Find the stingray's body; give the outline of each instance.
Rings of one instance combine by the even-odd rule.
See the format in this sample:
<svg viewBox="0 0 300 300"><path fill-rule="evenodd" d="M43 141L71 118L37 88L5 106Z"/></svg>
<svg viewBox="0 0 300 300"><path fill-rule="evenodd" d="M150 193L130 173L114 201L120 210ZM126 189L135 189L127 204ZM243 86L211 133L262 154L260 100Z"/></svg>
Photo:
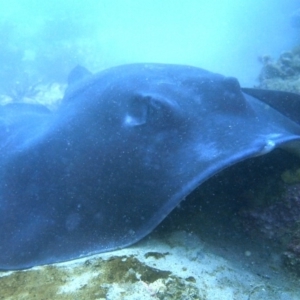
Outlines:
<svg viewBox="0 0 300 300"><path fill-rule="evenodd" d="M1 107L0 114L1 137L0 178L0 268L5 269L25 268L36 265L68 260L129 245L139 240L153 230L178 203L204 181L214 174L231 165L251 157L264 154L277 147L288 148L296 152L300 150L300 97L290 94L247 89L244 93L236 80L188 66L149 64L135 64L112 68L78 81L68 89L60 108L52 113L42 107L23 104L14 104ZM259 96L260 100L249 95Z"/></svg>

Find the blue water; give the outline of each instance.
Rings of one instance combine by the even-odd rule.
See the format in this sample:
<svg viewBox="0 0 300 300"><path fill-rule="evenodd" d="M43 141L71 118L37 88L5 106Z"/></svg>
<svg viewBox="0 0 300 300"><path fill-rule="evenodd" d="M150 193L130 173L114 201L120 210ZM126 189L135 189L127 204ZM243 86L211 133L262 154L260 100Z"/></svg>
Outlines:
<svg viewBox="0 0 300 300"><path fill-rule="evenodd" d="M267 53L276 58L282 52L300 43L300 30L292 16L300 7L299 0L266 0L262 1L220 0L187 0L183 1L165 0L107 0L63 1L55 0L49 1L12 0L0 2L0 92L5 93L5 88L16 82L64 82L69 71L79 63L94 71L120 64L136 62L155 62L189 64L228 75L238 77L244 86L251 86L256 83L260 67L258 57Z"/></svg>

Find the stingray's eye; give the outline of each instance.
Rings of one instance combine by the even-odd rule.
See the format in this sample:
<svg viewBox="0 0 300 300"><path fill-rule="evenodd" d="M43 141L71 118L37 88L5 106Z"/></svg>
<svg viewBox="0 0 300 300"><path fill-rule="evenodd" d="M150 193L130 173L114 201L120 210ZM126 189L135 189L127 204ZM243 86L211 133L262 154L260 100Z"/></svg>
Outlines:
<svg viewBox="0 0 300 300"><path fill-rule="evenodd" d="M145 124L147 120L148 106L146 102L139 98L134 98L129 101L126 112L124 120L124 125L127 126L139 126Z"/></svg>
<svg viewBox="0 0 300 300"><path fill-rule="evenodd" d="M138 126L143 125L150 122L154 123L168 116L169 106L167 102L162 99L155 97L146 95L148 96L139 96L134 98L130 100L128 104L127 109L124 120L124 125L129 126Z"/></svg>

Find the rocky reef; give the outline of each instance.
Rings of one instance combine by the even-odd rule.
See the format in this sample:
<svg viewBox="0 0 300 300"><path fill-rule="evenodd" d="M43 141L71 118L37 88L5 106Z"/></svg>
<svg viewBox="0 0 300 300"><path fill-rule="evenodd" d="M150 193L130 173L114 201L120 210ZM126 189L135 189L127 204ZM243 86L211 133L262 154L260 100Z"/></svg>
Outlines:
<svg viewBox="0 0 300 300"><path fill-rule="evenodd" d="M265 194L260 199L260 205L253 207L240 210L243 225L246 230L251 236L259 234L263 237L276 243L282 248L282 262L287 269L298 276L300 276L300 162L295 159L295 163L282 172L280 178L274 179L281 188L277 192L276 197ZM276 61L268 56L261 57L262 68L259 77L259 81L258 88L269 89L300 93L300 45L291 50L282 53ZM293 16L292 21L296 27L300 26L300 11Z"/></svg>
<svg viewBox="0 0 300 300"><path fill-rule="evenodd" d="M279 200L272 204L266 205L263 207L258 207L248 210L242 212L243 222L246 230L252 235L260 235L279 244L282 248L282 261L286 268L300 277L300 197L300 180L298 183L288 184L284 184L284 190L279 198Z"/></svg>
<svg viewBox="0 0 300 300"><path fill-rule="evenodd" d="M259 83L258 88L266 89L270 89L300 93L300 45L291 50L292 51L283 52L277 60L273 60L270 56L263 56L259 58L263 66L259 76Z"/></svg>

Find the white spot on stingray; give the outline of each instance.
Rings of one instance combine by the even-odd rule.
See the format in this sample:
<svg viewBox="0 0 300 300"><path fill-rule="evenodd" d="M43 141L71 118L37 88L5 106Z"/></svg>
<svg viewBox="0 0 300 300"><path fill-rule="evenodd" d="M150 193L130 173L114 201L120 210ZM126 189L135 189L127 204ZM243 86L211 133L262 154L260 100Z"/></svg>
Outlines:
<svg viewBox="0 0 300 300"><path fill-rule="evenodd" d="M123 125L124 124L126 126L136 126L141 125L145 123L145 116L136 117L132 117L132 116L127 114L124 119Z"/></svg>
<svg viewBox="0 0 300 300"><path fill-rule="evenodd" d="M264 146L260 152L259 151L258 156L261 155L262 155L266 154L270 152L276 147L276 143L275 142L271 140L267 140Z"/></svg>
<svg viewBox="0 0 300 300"><path fill-rule="evenodd" d="M130 115L126 115L125 117L124 124L126 125L130 125L128 126L132 125L135 125L136 122L135 121Z"/></svg>

